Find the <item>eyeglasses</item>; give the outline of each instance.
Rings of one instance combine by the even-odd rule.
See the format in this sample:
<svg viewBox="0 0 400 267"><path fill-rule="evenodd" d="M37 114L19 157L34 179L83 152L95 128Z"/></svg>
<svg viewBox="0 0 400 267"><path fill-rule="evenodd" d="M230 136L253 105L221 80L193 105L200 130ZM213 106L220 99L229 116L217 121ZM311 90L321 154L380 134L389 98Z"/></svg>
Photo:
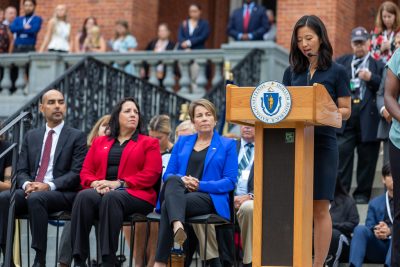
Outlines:
<svg viewBox="0 0 400 267"><path fill-rule="evenodd" d="M366 44L366 41L355 41L351 43L355 46L362 46Z"/></svg>

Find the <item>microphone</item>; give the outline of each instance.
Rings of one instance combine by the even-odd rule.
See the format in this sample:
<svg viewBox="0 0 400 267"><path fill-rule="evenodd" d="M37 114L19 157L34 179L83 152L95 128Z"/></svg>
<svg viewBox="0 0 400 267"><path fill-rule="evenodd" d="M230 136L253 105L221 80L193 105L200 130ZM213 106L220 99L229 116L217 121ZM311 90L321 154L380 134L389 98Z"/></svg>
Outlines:
<svg viewBox="0 0 400 267"><path fill-rule="evenodd" d="M312 52L308 52L307 55L309 57L317 56L319 55Z"/></svg>

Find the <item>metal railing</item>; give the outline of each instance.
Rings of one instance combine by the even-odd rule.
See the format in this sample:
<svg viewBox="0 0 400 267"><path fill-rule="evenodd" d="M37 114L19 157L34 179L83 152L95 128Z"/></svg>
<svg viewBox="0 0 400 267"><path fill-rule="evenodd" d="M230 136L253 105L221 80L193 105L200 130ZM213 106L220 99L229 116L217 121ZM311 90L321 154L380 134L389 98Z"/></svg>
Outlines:
<svg viewBox="0 0 400 267"><path fill-rule="evenodd" d="M111 66L116 67L132 75L139 77L148 79L149 83L156 85L161 85L171 92L177 91L180 95L189 96L200 97L204 95L209 87L216 84L222 80L223 51L221 49L193 50L189 52L180 50L155 53L156 52L145 51L122 53L111 52L105 53L66 54L62 53L37 53L15 54L4 54L0 55L0 64L3 74L0 78L1 95L20 95L37 94L36 87L42 88L64 72L66 68L75 64L80 61L88 55ZM27 66L29 66L29 75L26 75Z"/></svg>
<svg viewBox="0 0 400 267"><path fill-rule="evenodd" d="M17 164L19 151L21 146L24 134L30 129L31 125L30 121L31 117L29 112L22 112L17 116L4 125L0 130L0 137L5 136L7 140L11 141L11 145L4 151L0 155L0 159L5 156L12 151L12 168L11 189L11 193L9 209L8 216L6 240L6 248L4 260L4 267L11 267L13 245L15 224L14 216L15 214L15 201L16 179L16 166Z"/></svg>
<svg viewBox="0 0 400 267"><path fill-rule="evenodd" d="M91 128L98 119L105 114L109 114L116 103L125 96L132 96L137 100L141 110L143 120L148 122L152 116L160 114L166 114L171 117L172 127L175 128L179 118L179 109L181 105L188 102L188 100L134 76L128 74L91 57L86 57L67 70L63 75L40 92L21 108L6 120L6 125L24 111L32 113L32 126L37 127L44 124L44 118L39 114L40 99L44 92L50 89L57 89L64 93L67 106L67 114L65 120L68 125L75 128L80 129L85 132L89 132Z"/></svg>

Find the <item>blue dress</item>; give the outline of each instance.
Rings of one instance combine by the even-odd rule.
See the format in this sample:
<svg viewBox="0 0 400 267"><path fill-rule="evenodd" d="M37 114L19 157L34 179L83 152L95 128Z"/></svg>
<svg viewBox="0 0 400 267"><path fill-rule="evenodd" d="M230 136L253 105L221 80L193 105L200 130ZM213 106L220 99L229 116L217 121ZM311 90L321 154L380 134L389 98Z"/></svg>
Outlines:
<svg viewBox="0 0 400 267"><path fill-rule="evenodd" d="M314 200L328 200L332 201L334 198L335 184L337 176L338 166L338 149L335 128L327 126L315 126L314 147ZM318 83L324 85L334 102L337 104L337 99L340 97L350 96L349 79L343 66L333 62L331 66L325 70L316 70L309 84ZM307 86L307 71L300 73L295 73L289 66L285 72L283 78L283 84L286 86Z"/></svg>

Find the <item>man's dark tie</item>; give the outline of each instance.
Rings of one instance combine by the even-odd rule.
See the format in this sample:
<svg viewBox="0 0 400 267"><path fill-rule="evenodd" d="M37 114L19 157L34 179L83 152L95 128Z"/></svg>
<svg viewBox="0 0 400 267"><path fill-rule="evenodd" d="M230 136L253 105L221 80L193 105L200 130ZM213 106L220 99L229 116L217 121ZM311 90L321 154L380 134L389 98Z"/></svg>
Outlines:
<svg viewBox="0 0 400 267"><path fill-rule="evenodd" d="M44 180L45 175L47 171L50 159L51 150L52 146L52 138L53 134L55 131L54 130L50 130L48 133L45 143L45 144L41 161L39 169L38 174L35 180L37 182L43 182Z"/></svg>

